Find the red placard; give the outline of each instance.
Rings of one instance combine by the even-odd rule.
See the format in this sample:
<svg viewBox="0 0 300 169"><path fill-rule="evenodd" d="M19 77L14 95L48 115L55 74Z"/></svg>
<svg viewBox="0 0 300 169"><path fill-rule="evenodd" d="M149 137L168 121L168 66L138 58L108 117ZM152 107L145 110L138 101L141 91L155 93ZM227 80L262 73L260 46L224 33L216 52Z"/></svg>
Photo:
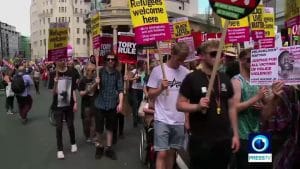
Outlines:
<svg viewBox="0 0 300 169"><path fill-rule="evenodd" d="M119 32L118 35L117 51L117 55L120 62L122 63L135 64L137 59L136 54L136 47L135 38L134 34L130 33L125 33Z"/></svg>

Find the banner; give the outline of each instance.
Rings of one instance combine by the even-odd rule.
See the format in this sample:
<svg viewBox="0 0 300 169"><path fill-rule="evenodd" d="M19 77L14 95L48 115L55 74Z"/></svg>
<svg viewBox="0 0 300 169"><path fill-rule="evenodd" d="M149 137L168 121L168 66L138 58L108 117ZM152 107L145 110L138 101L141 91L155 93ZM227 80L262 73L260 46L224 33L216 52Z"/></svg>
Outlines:
<svg viewBox="0 0 300 169"><path fill-rule="evenodd" d="M264 25L265 37L270 38L268 37L273 37L274 39L275 35L275 23L274 8L269 7L265 7L264 10L263 19L265 24Z"/></svg>
<svg viewBox="0 0 300 169"><path fill-rule="evenodd" d="M253 39L253 40L257 40L261 39L265 37L265 31L264 33L265 25L263 18L264 16L264 6L262 5L258 5L256 9L249 15L250 26L251 30L251 35Z"/></svg>
<svg viewBox="0 0 300 169"><path fill-rule="evenodd" d="M190 34L190 36L179 38L178 37L177 42L185 42L189 47L189 54L187 58L186 58L184 62L188 62L196 60L200 59L198 58L200 57L196 56L196 53L194 45L194 40L192 36Z"/></svg>
<svg viewBox="0 0 300 169"><path fill-rule="evenodd" d="M240 43L251 40L250 39L250 30L248 21L247 17L246 17L239 20L230 20L229 23L227 31L226 40L225 38L225 43ZM222 23L222 27L224 27L225 19L221 18Z"/></svg>
<svg viewBox="0 0 300 169"><path fill-rule="evenodd" d="M191 30L189 22L187 17L183 17L181 18L177 18L173 20L172 19L173 31L173 38L177 39L178 38L189 36L191 35Z"/></svg>
<svg viewBox="0 0 300 169"><path fill-rule="evenodd" d="M164 55L171 55L171 48L172 42L170 41L160 41L159 43L158 41L158 45L157 49L159 50L159 54Z"/></svg>
<svg viewBox="0 0 300 169"><path fill-rule="evenodd" d="M99 63L100 61L99 65L103 65L104 62L103 57L107 54L108 54L112 53L113 47L112 49L113 43L113 38L112 34L109 34L103 33L100 38L100 44Z"/></svg>
<svg viewBox="0 0 300 169"><path fill-rule="evenodd" d="M57 61L68 58L67 54L68 36L68 32L69 26L68 28L68 23L50 23L49 29L48 48L48 61Z"/></svg>
<svg viewBox="0 0 300 169"><path fill-rule="evenodd" d="M286 0L285 3L285 22L286 20L285 24L287 28L290 28L294 26L294 25L298 25L300 22L300 13L299 4L300 2L297 2L300 0Z"/></svg>
<svg viewBox="0 0 300 169"><path fill-rule="evenodd" d="M120 62L123 63L135 64L137 60L136 54L137 56L136 48L136 44L134 38L135 38L133 33L122 32L118 32L118 36L117 51L117 55Z"/></svg>
<svg viewBox="0 0 300 169"><path fill-rule="evenodd" d="M94 49L100 48L100 36L101 32L100 21L100 13L98 12L92 16L91 21L92 36L93 48Z"/></svg>
<svg viewBox="0 0 300 169"><path fill-rule="evenodd" d="M264 38L259 40L260 47L261 49L268 48L275 48L275 37L267 37L269 38Z"/></svg>
<svg viewBox="0 0 300 169"><path fill-rule="evenodd" d="M2 61L4 65L5 65L12 70L16 69L15 68L15 66L11 63L10 62L5 60L4 58Z"/></svg>
<svg viewBox="0 0 300 169"><path fill-rule="evenodd" d="M300 70L298 69L300 66L300 45L296 46L284 47L280 48L264 49L252 50L251 55L250 81L250 85L271 85L274 81L278 80L282 80L287 85L295 85L300 84Z"/></svg>
<svg viewBox="0 0 300 169"><path fill-rule="evenodd" d="M170 40L171 38L170 25L169 25L167 13L165 4L165 0L148 1L140 0L129 0L129 5L132 23L134 28L135 36L135 40L137 44L149 44L154 43L157 41Z"/></svg>

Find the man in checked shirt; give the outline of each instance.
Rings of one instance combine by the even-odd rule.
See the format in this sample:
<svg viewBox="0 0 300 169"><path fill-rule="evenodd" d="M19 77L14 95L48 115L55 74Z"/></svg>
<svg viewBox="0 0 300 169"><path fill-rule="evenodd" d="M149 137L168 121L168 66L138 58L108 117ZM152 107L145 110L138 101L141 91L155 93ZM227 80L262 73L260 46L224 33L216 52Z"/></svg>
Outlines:
<svg viewBox="0 0 300 169"><path fill-rule="evenodd" d="M113 160L117 159L116 155L112 148L113 136L113 132L117 125L117 113L122 112L123 106L123 82L121 74L116 69L118 61L116 56L112 54L109 54L104 57L105 66L99 71L99 78L96 78L96 83L99 84L99 93L96 97L95 102L96 112L95 116L96 124L96 128L98 137L98 141L96 143L96 151L95 158L100 159L105 152L105 155ZM104 121L107 132L106 139L107 144L104 148L102 136L104 129Z"/></svg>

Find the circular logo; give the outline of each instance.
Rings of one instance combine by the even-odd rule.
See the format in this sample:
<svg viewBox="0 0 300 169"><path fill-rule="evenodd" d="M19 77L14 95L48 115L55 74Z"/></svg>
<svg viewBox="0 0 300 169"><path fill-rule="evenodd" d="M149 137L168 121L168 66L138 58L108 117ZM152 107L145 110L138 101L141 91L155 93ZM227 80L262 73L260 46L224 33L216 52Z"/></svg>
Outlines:
<svg viewBox="0 0 300 169"><path fill-rule="evenodd" d="M256 8L260 1L261 0L209 0L211 6L214 12L221 17L230 20L237 20L247 16Z"/></svg>
<svg viewBox="0 0 300 169"><path fill-rule="evenodd" d="M254 151L259 152L264 152L269 146L269 141L267 137L263 135L258 135L254 137L251 143L251 145Z"/></svg>

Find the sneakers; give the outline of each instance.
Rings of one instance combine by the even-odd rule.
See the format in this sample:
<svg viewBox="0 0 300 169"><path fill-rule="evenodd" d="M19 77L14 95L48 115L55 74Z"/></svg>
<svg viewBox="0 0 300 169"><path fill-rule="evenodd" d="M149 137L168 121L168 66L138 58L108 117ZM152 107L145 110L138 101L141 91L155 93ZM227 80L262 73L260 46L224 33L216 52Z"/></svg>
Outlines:
<svg viewBox="0 0 300 169"><path fill-rule="evenodd" d="M101 146L97 146L96 149L95 158L97 159L101 159L103 155L104 151L104 148Z"/></svg>
<svg viewBox="0 0 300 169"><path fill-rule="evenodd" d="M72 144L74 145L71 145L71 152L73 153L77 152L78 149L76 144Z"/></svg>
<svg viewBox="0 0 300 169"><path fill-rule="evenodd" d="M58 151L57 154L57 158L60 159L64 159L64 155L63 151Z"/></svg>
<svg viewBox="0 0 300 169"><path fill-rule="evenodd" d="M117 160L116 154L111 147L106 147L105 151L105 155L109 158L113 160Z"/></svg>
<svg viewBox="0 0 300 169"><path fill-rule="evenodd" d="M9 115L13 115L14 113L10 110L8 110L7 113Z"/></svg>

